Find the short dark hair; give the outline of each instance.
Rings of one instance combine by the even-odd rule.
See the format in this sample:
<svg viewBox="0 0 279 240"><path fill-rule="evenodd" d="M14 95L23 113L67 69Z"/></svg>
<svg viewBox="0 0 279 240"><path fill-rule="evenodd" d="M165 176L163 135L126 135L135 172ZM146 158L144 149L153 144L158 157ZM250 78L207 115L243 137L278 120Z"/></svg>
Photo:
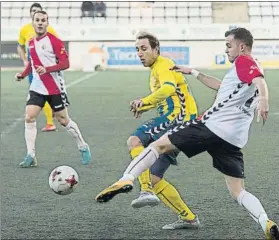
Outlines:
<svg viewBox="0 0 279 240"><path fill-rule="evenodd" d="M35 15L39 13L47 15L47 19L48 19L48 15L46 11L41 11L43 10L39 11L38 11L34 13L32 20L34 21Z"/></svg>
<svg viewBox="0 0 279 240"><path fill-rule="evenodd" d="M160 55L160 43L157 37L154 35L150 33L146 32L140 32L136 35L136 39L148 39L150 44L151 48L154 49L157 47L158 47L158 52Z"/></svg>
<svg viewBox="0 0 279 240"><path fill-rule="evenodd" d="M246 46L252 48L253 44L253 36L250 31L244 28L235 28L230 30L229 30L225 32L225 37L230 36L228 35L233 35L235 40L236 39L242 41Z"/></svg>
<svg viewBox="0 0 279 240"><path fill-rule="evenodd" d="M38 3L33 3L30 8L30 14L31 12L34 7L39 8L42 10L42 6Z"/></svg>

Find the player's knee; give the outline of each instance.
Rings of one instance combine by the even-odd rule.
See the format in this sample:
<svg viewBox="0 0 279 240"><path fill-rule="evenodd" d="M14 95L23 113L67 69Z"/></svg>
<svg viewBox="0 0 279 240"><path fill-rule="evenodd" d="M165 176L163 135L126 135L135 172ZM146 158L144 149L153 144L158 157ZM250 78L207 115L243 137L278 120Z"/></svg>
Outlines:
<svg viewBox="0 0 279 240"><path fill-rule="evenodd" d="M231 196L234 200L238 200L237 199L239 195L245 188L244 189L244 184L242 179L239 179L231 177L226 177L226 182L228 190Z"/></svg>
<svg viewBox="0 0 279 240"><path fill-rule="evenodd" d="M32 116L28 114L26 114L25 117L25 122L28 123L32 123L36 121L36 117Z"/></svg>
<svg viewBox="0 0 279 240"><path fill-rule="evenodd" d="M129 149L130 150L136 147L141 146L142 146L141 140L136 136L130 136L127 141L127 145Z"/></svg>
<svg viewBox="0 0 279 240"><path fill-rule="evenodd" d="M169 147L171 146L168 146L167 141L169 141L167 136L162 136L161 138L150 144L150 146L156 149L159 154L162 154L170 152L172 150L174 150Z"/></svg>
<svg viewBox="0 0 279 240"><path fill-rule="evenodd" d="M246 190L243 188L239 188L241 189L234 190L228 189L232 198L233 198L236 202L240 194L243 190Z"/></svg>
<svg viewBox="0 0 279 240"><path fill-rule="evenodd" d="M69 122L69 118L65 116L57 114L58 115L55 115L57 120L61 125L65 127L66 126L67 126Z"/></svg>
<svg viewBox="0 0 279 240"><path fill-rule="evenodd" d="M152 186L156 185L157 183L161 181L162 178L159 177L155 175L151 174L151 182Z"/></svg>

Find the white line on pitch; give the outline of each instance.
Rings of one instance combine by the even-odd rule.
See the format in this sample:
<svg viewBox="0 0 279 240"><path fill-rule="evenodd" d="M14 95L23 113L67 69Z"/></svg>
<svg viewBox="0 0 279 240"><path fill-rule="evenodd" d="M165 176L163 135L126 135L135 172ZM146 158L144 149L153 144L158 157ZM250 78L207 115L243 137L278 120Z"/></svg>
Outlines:
<svg viewBox="0 0 279 240"><path fill-rule="evenodd" d="M16 119L13 122L10 126L3 131L1 133L1 140L14 129L25 119L25 115L23 115L23 116ZM93 77L98 74L98 72L95 72L88 74L72 82L67 85L66 84L66 88L69 88L73 86L90 78Z"/></svg>

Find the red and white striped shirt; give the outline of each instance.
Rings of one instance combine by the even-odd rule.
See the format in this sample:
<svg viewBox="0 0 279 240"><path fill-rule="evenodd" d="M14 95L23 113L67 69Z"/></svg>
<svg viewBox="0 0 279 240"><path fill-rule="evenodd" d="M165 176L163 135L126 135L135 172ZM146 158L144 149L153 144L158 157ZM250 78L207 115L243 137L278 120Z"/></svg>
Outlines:
<svg viewBox="0 0 279 240"><path fill-rule="evenodd" d="M65 49L63 42L58 38L50 33L48 33L41 37L30 39L29 45L30 57L31 61L23 73L24 76L32 71L33 77L32 82L30 86L30 90L45 95L55 95L65 91L65 85L62 70L69 68L69 64L68 55ZM36 72L36 68L38 68L38 66L42 66L46 68L46 73L40 75Z"/></svg>

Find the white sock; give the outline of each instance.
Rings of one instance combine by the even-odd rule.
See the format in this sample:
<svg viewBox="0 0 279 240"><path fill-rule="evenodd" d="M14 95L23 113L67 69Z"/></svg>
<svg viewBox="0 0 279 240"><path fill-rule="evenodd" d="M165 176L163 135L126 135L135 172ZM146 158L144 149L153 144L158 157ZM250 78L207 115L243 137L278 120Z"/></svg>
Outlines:
<svg viewBox="0 0 279 240"><path fill-rule="evenodd" d="M27 154L30 154L33 158L35 155L35 144L37 133L36 122L29 123L25 122L25 138L27 149Z"/></svg>
<svg viewBox="0 0 279 240"><path fill-rule="evenodd" d="M121 180L132 180L132 181L140 176L142 172L143 172L147 169L150 168L159 157L159 153L157 151L154 147L147 147L143 152L132 161L131 162L125 171Z"/></svg>
<svg viewBox="0 0 279 240"><path fill-rule="evenodd" d="M267 215L262 205L259 200L255 196L243 189L240 193L237 199L238 203L242 206L248 211L250 215L256 222L260 224L264 232L266 230L266 226L268 219Z"/></svg>
<svg viewBox="0 0 279 240"><path fill-rule="evenodd" d="M68 124L65 128L67 131L76 141L78 148L81 149L85 147L86 147L87 144L85 142L82 136L77 124L73 121L70 119Z"/></svg>

